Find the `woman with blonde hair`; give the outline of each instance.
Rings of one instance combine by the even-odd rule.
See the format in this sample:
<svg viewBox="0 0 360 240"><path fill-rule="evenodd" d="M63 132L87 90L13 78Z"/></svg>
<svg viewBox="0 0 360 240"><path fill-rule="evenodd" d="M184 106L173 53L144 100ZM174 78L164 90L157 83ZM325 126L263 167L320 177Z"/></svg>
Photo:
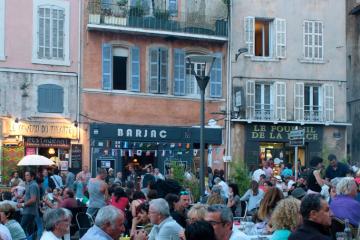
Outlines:
<svg viewBox="0 0 360 240"><path fill-rule="evenodd" d="M271 187L265 194L264 197L261 202L260 205L259 209L257 213L257 218L263 222L267 223L271 217L271 215L274 209L279 201L284 198L284 196L282 192L279 188L275 187Z"/></svg>
<svg viewBox="0 0 360 240"><path fill-rule="evenodd" d="M204 204L196 203L198 204L194 204L190 209L187 214L188 220L189 221L188 223L190 224L196 221L204 220L205 216L206 212L207 214L207 209L208 205Z"/></svg>
<svg viewBox="0 0 360 240"><path fill-rule="evenodd" d="M301 201L293 197L289 197L280 201L279 201L272 214L270 222L271 227L274 231L270 239L273 240L287 240L291 233L293 231L300 225L302 221L300 213L300 207Z"/></svg>

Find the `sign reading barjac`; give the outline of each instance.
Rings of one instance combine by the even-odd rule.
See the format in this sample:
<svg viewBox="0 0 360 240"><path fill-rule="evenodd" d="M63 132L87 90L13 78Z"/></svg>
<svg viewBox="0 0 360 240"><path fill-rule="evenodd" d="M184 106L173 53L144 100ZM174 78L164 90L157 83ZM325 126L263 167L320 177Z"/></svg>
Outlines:
<svg viewBox="0 0 360 240"><path fill-rule="evenodd" d="M41 121L21 121L17 123L12 120L8 120L6 123L6 127L4 127L3 132L3 136L28 136L62 138L77 139L77 128L70 123L45 122Z"/></svg>
<svg viewBox="0 0 360 240"><path fill-rule="evenodd" d="M273 125L257 124L253 124L248 126L248 140L269 140L288 141L290 132L296 129L296 126L288 125ZM304 136L306 141L320 141L321 131L320 127L310 126L302 126L301 128L305 130Z"/></svg>
<svg viewBox="0 0 360 240"><path fill-rule="evenodd" d="M165 139L167 136L167 131L163 129L161 130L147 129L143 129L135 128L137 129L125 128L118 128L117 131L117 135L120 137L126 137L145 138L154 138L156 139L158 137L162 139Z"/></svg>

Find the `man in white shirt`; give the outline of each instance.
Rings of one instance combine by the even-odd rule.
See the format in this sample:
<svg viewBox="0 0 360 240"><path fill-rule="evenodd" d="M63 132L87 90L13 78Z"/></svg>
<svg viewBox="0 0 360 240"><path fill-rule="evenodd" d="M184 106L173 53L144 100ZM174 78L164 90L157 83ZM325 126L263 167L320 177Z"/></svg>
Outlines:
<svg viewBox="0 0 360 240"><path fill-rule="evenodd" d="M72 216L71 212L67 209L63 208L58 208L54 209L50 209L44 213L44 225L46 231L43 234L40 240L61 240L65 235L70 233L70 227Z"/></svg>
<svg viewBox="0 0 360 240"><path fill-rule="evenodd" d="M222 189L221 194L224 199L228 199L229 195L229 187L226 182L225 182L218 177L216 177L214 181L215 184L221 186Z"/></svg>
<svg viewBox="0 0 360 240"><path fill-rule="evenodd" d="M208 211L205 216L204 220L208 222L213 226L216 238L216 240L248 240L248 236L244 233L237 230L233 229L233 215L231 209L226 206L227 205L219 204L215 204L208 207Z"/></svg>
<svg viewBox="0 0 360 240"><path fill-rule="evenodd" d="M266 175L264 170L262 169L262 165L260 164L259 168L253 172L252 179L253 180L257 181L258 183L260 179L260 176L264 174L265 175Z"/></svg>

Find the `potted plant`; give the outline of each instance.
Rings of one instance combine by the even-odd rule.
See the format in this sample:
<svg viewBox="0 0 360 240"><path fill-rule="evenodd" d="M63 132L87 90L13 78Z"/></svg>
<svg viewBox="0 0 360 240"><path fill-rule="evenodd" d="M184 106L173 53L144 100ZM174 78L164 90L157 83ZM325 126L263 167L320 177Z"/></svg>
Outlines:
<svg viewBox="0 0 360 240"><path fill-rule="evenodd" d="M129 12L129 24L130 26L139 27L143 27L143 17L145 14L145 10L140 1L137 1L136 5L135 6L131 6Z"/></svg>
<svg viewBox="0 0 360 240"><path fill-rule="evenodd" d="M115 25L126 25L127 21L127 16L128 10L127 8L128 0L118 0L117 2L118 8L117 8L113 10L114 22Z"/></svg>
<svg viewBox="0 0 360 240"><path fill-rule="evenodd" d="M96 24L100 24L101 4L101 0L92 0L94 1L90 1L88 6L89 10L89 23Z"/></svg>
<svg viewBox="0 0 360 240"><path fill-rule="evenodd" d="M102 10L102 14L104 17L104 22L105 24L114 25L114 18L112 12L113 11L109 8L105 8L103 9Z"/></svg>

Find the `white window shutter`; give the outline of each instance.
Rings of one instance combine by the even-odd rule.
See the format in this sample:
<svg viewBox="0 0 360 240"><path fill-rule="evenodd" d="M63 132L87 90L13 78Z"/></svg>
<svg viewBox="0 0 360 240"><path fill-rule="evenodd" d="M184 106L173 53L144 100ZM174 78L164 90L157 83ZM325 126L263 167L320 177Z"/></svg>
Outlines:
<svg viewBox="0 0 360 240"><path fill-rule="evenodd" d="M304 83L296 83L295 86L295 92L294 111L294 119L297 121L303 121L304 119Z"/></svg>
<svg viewBox="0 0 360 240"><path fill-rule="evenodd" d="M251 16L247 16L249 17L245 17L245 32L244 37L245 35L245 41L248 51L245 55L248 56L253 56L254 54L255 33L255 18Z"/></svg>
<svg viewBox="0 0 360 240"><path fill-rule="evenodd" d="M311 21L304 21L303 28L304 43L303 50L304 53L303 54L304 58L307 59L312 58L313 54L313 48L312 50L313 40L313 34L312 36L313 28L313 22Z"/></svg>
<svg viewBox="0 0 360 240"><path fill-rule="evenodd" d="M247 117L249 119L253 119L255 116L255 82L250 80L246 82L246 101L247 109L246 107Z"/></svg>
<svg viewBox="0 0 360 240"><path fill-rule="evenodd" d="M284 19L277 18L275 19L275 23L276 35L275 33L276 39L275 38L276 45L276 56L279 58L285 58L286 56L286 20Z"/></svg>
<svg viewBox="0 0 360 240"><path fill-rule="evenodd" d="M286 83L282 82L276 82L276 103L275 114L277 120L286 120Z"/></svg>
<svg viewBox="0 0 360 240"><path fill-rule="evenodd" d="M327 121L334 121L334 86L332 85L324 85L324 120Z"/></svg>
<svg viewBox="0 0 360 240"><path fill-rule="evenodd" d="M314 44L314 58L318 60L322 60L323 58L323 23L319 21L315 21L314 24L314 38L313 36Z"/></svg>

